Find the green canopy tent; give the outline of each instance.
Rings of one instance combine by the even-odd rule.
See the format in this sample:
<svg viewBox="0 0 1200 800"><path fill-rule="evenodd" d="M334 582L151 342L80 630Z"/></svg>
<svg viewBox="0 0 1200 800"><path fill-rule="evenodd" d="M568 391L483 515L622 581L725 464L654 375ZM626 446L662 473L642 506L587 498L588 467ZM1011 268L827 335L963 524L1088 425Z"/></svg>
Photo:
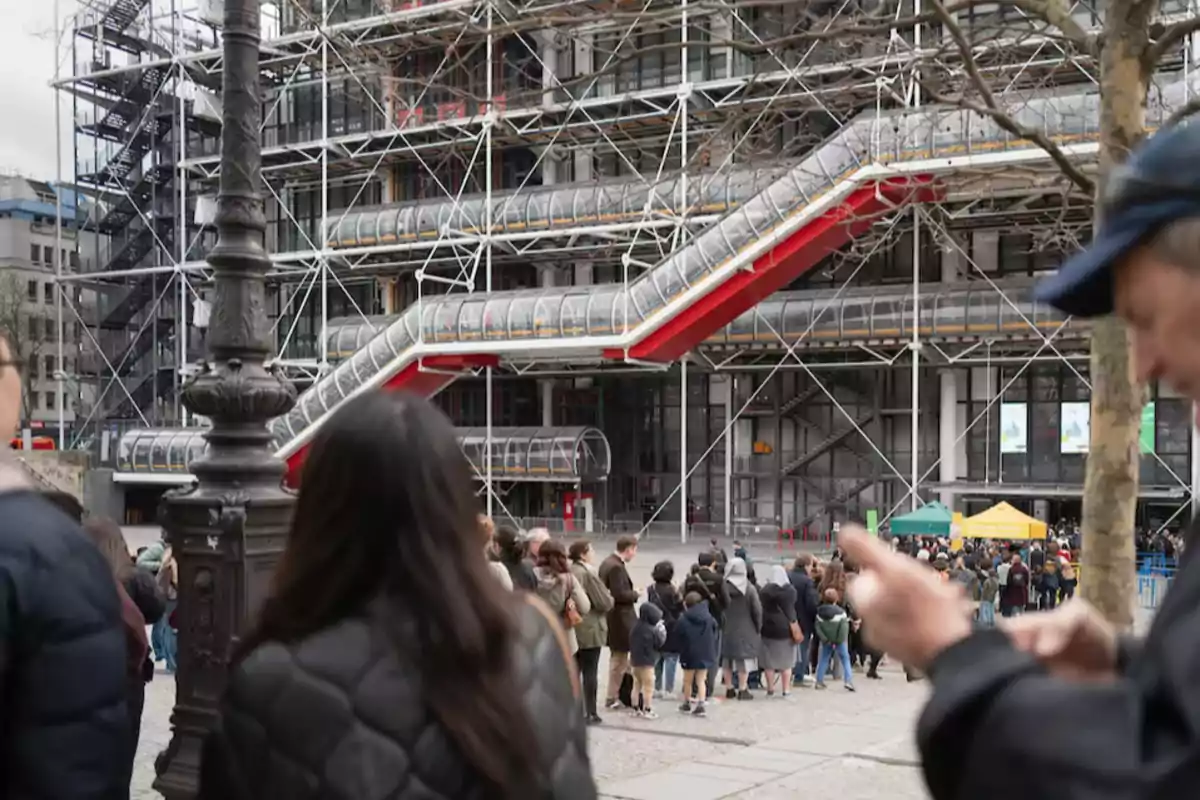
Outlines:
<svg viewBox="0 0 1200 800"><path fill-rule="evenodd" d="M950 536L953 515L950 509L939 502L931 502L919 509L904 515L893 518L890 522L890 531L893 536Z"/></svg>

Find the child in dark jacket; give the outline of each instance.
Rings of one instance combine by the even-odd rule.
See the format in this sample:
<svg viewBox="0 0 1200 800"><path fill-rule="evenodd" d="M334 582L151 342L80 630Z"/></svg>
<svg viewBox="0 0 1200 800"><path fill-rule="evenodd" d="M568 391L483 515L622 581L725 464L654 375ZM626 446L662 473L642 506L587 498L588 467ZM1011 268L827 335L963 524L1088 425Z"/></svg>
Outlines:
<svg viewBox="0 0 1200 800"><path fill-rule="evenodd" d="M633 693L638 699L636 707L640 716L652 719L657 717L652 708L654 680L654 668L667 637L662 611L653 603L645 602L640 607L638 620L631 631L630 640L630 662L634 679Z"/></svg>
<svg viewBox="0 0 1200 800"><path fill-rule="evenodd" d="M845 688L849 691L854 691L852 667L847 644L849 638L851 623L848 613L840 604L837 589L829 588L824 593L822 605L817 609L816 633L820 642L816 681L815 688L825 689L825 674L835 652L841 661Z"/></svg>
<svg viewBox="0 0 1200 800"><path fill-rule="evenodd" d="M674 628L679 650L681 667L683 671L682 702L680 711L702 717L706 715L707 674L717 661L717 624L711 613L707 602L696 592L688 592L684 599L686 609ZM691 697L696 697L696 704L693 709Z"/></svg>

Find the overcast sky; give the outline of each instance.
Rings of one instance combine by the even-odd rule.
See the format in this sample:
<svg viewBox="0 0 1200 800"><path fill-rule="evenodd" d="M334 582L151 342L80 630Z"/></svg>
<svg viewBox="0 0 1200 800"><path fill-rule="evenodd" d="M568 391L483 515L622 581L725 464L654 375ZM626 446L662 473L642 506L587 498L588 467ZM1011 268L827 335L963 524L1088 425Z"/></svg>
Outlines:
<svg viewBox="0 0 1200 800"><path fill-rule="evenodd" d="M53 39L54 19L52 0L0 0L0 106L3 110L3 118L0 122L0 171L15 171L35 177L51 179L55 176L54 117L54 93L49 84L53 77L56 51ZM63 94L63 148L71 148L71 110L68 96ZM73 157L69 149L64 149L64 175L69 179L72 173ZM71 70L69 52L63 47L63 72L68 75ZM64 15L76 6L72 0L60 0Z"/></svg>

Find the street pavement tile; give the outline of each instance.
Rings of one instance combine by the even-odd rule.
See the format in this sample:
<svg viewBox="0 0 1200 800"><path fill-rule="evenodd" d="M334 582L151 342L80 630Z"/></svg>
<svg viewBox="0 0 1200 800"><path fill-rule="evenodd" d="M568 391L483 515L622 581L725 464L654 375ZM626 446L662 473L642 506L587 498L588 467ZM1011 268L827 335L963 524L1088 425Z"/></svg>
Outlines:
<svg viewBox="0 0 1200 800"><path fill-rule="evenodd" d="M751 747L740 747L718 754L704 756L701 760L706 764L751 768L762 771L776 773L783 775L795 772L826 759L824 755L812 755L779 751L755 745Z"/></svg>
<svg viewBox="0 0 1200 800"><path fill-rule="evenodd" d="M780 777L780 772L772 770L767 770L745 765L733 765L729 764L719 765L708 763L701 760L676 765L669 771L704 777L708 777L735 782L748 782L752 784L762 783Z"/></svg>
<svg viewBox="0 0 1200 800"><path fill-rule="evenodd" d="M600 787L602 793L624 800L663 800L667 798L686 798L690 800L718 800L756 786L757 781L720 779L671 769L619 781L602 783Z"/></svg>

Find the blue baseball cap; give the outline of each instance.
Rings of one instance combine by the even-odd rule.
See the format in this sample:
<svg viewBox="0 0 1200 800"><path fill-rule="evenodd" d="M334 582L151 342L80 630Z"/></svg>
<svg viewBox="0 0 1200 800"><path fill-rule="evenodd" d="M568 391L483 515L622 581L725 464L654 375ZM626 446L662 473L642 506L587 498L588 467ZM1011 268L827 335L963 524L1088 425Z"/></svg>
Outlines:
<svg viewBox="0 0 1200 800"><path fill-rule="evenodd" d="M1098 204L1103 223L1099 232L1085 249L1065 262L1056 273L1040 282L1035 289L1035 298L1074 316L1091 317L1112 313L1114 309L1113 272L1129 253L1144 243L1165 226L1177 220L1200 216L1200 125L1180 125L1163 131L1147 140L1131 154L1129 160L1111 171Z"/></svg>

